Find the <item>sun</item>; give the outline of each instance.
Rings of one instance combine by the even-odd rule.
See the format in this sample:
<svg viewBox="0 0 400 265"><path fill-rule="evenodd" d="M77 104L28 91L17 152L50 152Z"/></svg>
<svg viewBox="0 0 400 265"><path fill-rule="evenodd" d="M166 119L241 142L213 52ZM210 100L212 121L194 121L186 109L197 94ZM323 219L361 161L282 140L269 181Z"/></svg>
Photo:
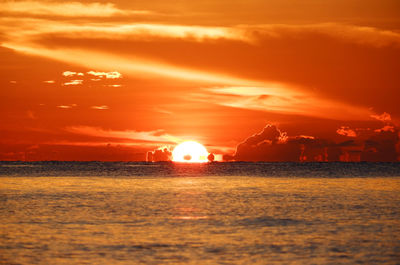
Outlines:
<svg viewBox="0 0 400 265"><path fill-rule="evenodd" d="M176 162L202 163L207 162L208 162L207 155L208 157L208 153L205 147L201 144L197 142L193 141L186 141L176 146L172 153L172 160Z"/></svg>

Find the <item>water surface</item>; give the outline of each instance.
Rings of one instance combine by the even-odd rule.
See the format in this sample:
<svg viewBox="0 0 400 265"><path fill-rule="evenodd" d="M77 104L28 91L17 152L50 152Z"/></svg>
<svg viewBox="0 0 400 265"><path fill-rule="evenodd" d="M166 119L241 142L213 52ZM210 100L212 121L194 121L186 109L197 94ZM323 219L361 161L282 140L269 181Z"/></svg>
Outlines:
<svg viewBox="0 0 400 265"><path fill-rule="evenodd" d="M313 163L307 164L285 163L222 163L198 165L127 163L40 162L36 163L2 162L0 166L0 259L5 264L358 264L400 264L400 166L395 163L354 164L338 163Z"/></svg>

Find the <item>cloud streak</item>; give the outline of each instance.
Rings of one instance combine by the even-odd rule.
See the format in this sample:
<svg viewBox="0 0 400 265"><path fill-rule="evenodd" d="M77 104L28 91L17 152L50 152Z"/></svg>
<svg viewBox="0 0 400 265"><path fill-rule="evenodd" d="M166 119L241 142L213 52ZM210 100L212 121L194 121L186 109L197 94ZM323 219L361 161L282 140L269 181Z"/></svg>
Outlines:
<svg viewBox="0 0 400 265"><path fill-rule="evenodd" d="M94 76L103 78L104 77L108 79L117 79L122 77L122 76L119 72L115 71L111 72L102 72L90 71L86 73Z"/></svg>
<svg viewBox="0 0 400 265"><path fill-rule="evenodd" d="M353 119L366 120L371 111L366 108L354 106L336 101L322 98L307 93L298 88L280 83L265 83L264 87L240 87L242 86L206 88L204 93L194 93L192 98L205 102L213 102L214 104L243 109L301 115L346 120Z"/></svg>
<svg viewBox="0 0 400 265"><path fill-rule="evenodd" d="M64 84L63 85L67 86L72 85L82 85L83 81L84 80L71 80L67 82L62 83Z"/></svg>
<svg viewBox="0 0 400 265"><path fill-rule="evenodd" d="M92 109L101 110L107 110L110 108L106 105L102 105L100 106L91 106Z"/></svg>
<svg viewBox="0 0 400 265"><path fill-rule="evenodd" d="M92 136L96 137L109 138L121 139L137 141L143 141L161 143L176 143L181 141L181 139L177 137L170 135L166 133L162 130L148 131L142 131L126 130L122 131L114 130L105 130L101 128L97 127L85 126L69 126L65 128L66 131L71 133Z"/></svg>
<svg viewBox="0 0 400 265"><path fill-rule="evenodd" d="M55 2L23 1L6 1L0 4L0 11L9 14L15 14L27 16L35 16L42 15L49 16L72 17L108 17L118 15L147 15L151 13L150 11L140 10L136 11L132 10L121 10L111 3L83 3L75 1Z"/></svg>
<svg viewBox="0 0 400 265"><path fill-rule="evenodd" d="M128 57L109 53L83 50L79 49L50 49L39 46L34 46L16 45L9 43L3 43L2 46L8 48L24 53L43 57L65 62L90 68L94 65L99 68L106 69L119 69L131 74L142 74L142 78L158 76L183 80L190 80L196 82L201 82L221 84L259 84L259 82L239 78L232 76L216 73L212 73L205 71L194 70L183 67L179 67L162 62L153 61L133 56L129 58Z"/></svg>
<svg viewBox="0 0 400 265"><path fill-rule="evenodd" d="M79 72L67 71L65 71L61 74L66 77L79 76L84 76L84 74Z"/></svg>

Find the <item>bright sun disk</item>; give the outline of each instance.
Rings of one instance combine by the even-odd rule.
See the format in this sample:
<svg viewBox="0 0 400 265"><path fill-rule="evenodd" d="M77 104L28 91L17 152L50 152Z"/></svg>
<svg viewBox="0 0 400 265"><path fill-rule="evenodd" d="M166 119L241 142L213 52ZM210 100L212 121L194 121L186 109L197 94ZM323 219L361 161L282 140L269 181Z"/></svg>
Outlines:
<svg viewBox="0 0 400 265"><path fill-rule="evenodd" d="M199 143L198 143L194 141L186 141L176 146L172 153L173 161L178 162L202 163L209 161L207 159L208 153L205 147Z"/></svg>

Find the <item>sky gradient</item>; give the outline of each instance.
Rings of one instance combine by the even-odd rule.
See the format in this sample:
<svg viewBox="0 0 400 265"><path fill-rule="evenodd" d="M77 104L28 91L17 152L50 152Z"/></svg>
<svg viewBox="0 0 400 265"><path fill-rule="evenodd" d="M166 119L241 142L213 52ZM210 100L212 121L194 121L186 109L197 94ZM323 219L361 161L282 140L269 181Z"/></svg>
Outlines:
<svg viewBox="0 0 400 265"><path fill-rule="evenodd" d="M199 1L124 0L116 1L1 1L0 6L0 116L0 160L71 160L144 161L150 151L169 152L179 143L186 140L194 140L201 143L220 160L280 161L396 161L400 159L399 127L400 109L400 2L396 0L365 1L355 0L299 1L279 0L219 1L211 0Z"/></svg>

